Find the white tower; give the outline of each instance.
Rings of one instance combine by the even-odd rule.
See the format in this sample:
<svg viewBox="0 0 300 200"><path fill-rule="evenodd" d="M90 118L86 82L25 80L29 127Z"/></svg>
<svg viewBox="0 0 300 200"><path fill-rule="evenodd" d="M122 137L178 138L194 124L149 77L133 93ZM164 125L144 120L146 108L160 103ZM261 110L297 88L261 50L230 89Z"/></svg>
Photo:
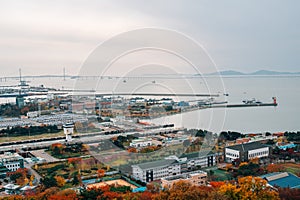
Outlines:
<svg viewBox="0 0 300 200"><path fill-rule="evenodd" d="M64 129L64 133L66 136L66 142L68 142L72 141L72 136L74 129L74 125L72 123L68 123L64 125L63 128Z"/></svg>

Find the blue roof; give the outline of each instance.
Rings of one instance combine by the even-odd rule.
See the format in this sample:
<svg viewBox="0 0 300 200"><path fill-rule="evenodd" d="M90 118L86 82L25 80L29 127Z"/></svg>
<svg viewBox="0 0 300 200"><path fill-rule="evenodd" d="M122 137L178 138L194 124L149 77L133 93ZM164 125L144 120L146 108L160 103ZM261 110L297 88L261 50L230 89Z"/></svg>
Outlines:
<svg viewBox="0 0 300 200"><path fill-rule="evenodd" d="M296 145L292 143L290 144L283 145L281 146L276 146L280 149L281 149L285 150L289 148L293 148L297 146L298 145Z"/></svg>
<svg viewBox="0 0 300 200"><path fill-rule="evenodd" d="M288 188L286 187L293 188L300 188L300 178L295 175L291 173L286 173L288 175L286 176L276 178L272 178L270 177L279 176L285 173L280 172L274 172L276 173L272 173L261 176L261 178L263 178L267 180L270 185L274 186L278 186L282 188ZM271 178L270 179L270 180L267 179Z"/></svg>
<svg viewBox="0 0 300 200"><path fill-rule="evenodd" d="M136 188L131 191L133 192L144 192L146 189L146 187L138 187L140 188Z"/></svg>

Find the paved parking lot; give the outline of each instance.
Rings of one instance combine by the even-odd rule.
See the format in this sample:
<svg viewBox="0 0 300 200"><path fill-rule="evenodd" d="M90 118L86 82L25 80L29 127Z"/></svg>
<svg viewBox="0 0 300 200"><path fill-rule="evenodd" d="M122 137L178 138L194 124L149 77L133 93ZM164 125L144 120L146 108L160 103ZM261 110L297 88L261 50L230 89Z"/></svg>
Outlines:
<svg viewBox="0 0 300 200"><path fill-rule="evenodd" d="M59 161L59 159L55 158L47 153L46 151L45 153L45 149L41 149L43 150L39 150L29 151L36 157L44 158L46 161L47 162L52 162Z"/></svg>

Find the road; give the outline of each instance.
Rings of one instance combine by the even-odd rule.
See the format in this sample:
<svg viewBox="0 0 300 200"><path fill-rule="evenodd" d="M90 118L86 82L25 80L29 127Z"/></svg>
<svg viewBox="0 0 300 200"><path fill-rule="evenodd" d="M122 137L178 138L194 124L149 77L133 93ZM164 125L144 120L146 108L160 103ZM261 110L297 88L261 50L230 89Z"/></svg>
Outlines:
<svg viewBox="0 0 300 200"><path fill-rule="evenodd" d="M107 131L93 133L83 134L81 134L79 138L73 138L73 142L81 142L87 144L97 142L95 141L107 140L114 137L121 136L119 135L125 136L135 134L137 133L143 135L155 135L161 133L166 133L174 131L179 131L184 129L182 128L158 128L160 129L155 129L147 130L140 132L133 132L121 133L105 135L103 133ZM36 142L29 142L21 144L10 145L2 146L0 147L0 151L4 151L2 152L19 149L37 148L48 148L51 144L58 143L65 143L65 139L59 139L57 140L46 141Z"/></svg>
<svg viewBox="0 0 300 200"><path fill-rule="evenodd" d="M34 163L27 164L29 163L24 162L24 167L28 169L30 174L33 174L38 183L39 183L41 178L42 178L33 168L32 170L32 165L33 167Z"/></svg>

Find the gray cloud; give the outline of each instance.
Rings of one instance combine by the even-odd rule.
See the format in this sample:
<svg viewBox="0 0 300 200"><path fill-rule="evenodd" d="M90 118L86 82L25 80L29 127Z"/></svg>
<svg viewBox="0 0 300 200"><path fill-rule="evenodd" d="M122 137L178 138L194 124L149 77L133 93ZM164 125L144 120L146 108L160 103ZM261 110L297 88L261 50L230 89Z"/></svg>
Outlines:
<svg viewBox="0 0 300 200"><path fill-rule="evenodd" d="M79 0L51 1L41 0L13 1L0 1L0 66L2 70L2 75L9 75L17 73L18 68L22 65L24 73L33 74L47 73L50 67L52 73L60 73L63 66L75 73L92 50L103 41L118 33L144 27L156 27L173 29L188 35L204 45L221 69L234 69L244 71L253 71L261 68L285 71L299 71L300 61L297 56L300 51L299 11L300 2L291 0L284 1L274 0L263 0L241 1L237 0L219 1L214 0L208 1L88 1ZM5 70L8 66L10 70Z"/></svg>

